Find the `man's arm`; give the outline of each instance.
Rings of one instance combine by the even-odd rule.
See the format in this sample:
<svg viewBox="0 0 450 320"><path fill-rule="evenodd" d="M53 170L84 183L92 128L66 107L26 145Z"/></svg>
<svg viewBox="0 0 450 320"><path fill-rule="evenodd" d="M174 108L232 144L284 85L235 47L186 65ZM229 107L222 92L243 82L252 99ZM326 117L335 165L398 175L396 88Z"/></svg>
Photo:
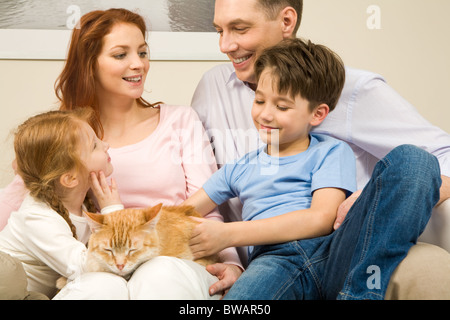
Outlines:
<svg viewBox="0 0 450 320"><path fill-rule="evenodd" d="M436 206L440 205L441 203L450 198L450 178L444 175L441 175L442 183L440 190L440 199L437 204Z"/></svg>

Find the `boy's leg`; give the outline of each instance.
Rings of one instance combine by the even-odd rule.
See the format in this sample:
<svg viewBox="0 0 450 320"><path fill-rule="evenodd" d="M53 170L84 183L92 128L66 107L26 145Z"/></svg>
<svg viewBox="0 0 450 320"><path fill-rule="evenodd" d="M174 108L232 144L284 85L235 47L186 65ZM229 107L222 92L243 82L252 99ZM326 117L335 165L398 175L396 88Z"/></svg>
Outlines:
<svg viewBox="0 0 450 320"><path fill-rule="evenodd" d="M316 299L320 299L320 276L317 272L316 268L316 264L321 262L324 258L319 258L310 260L307 253L311 247L320 245L321 240L317 239L316 243L307 241L294 241L276 245L255 247L251 256L256 258L252 259L248 267L240 277L233 285L227 294L223 299L232 300L287 300Z"/></svg>
<svg viewBox="0 0 450 320"><path fill-rule="evenodd" d="M439 165L436 158L428 153L416 147L405 145L395 149L379 162L375 168L371 179L349 212L346 219L339 229L335 231L330 249L330 256L326 267L324 286L326 286L327 298L350 299L383 299L392 273L397 266L401 262L424 229L429 219L433 207L439 199L440 175Z"/></svg>

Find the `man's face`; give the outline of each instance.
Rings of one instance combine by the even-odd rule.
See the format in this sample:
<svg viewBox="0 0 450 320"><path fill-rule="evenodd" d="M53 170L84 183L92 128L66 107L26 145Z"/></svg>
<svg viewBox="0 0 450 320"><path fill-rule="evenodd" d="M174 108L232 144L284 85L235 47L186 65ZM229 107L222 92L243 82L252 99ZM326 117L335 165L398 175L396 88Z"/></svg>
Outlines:
<svg viewBox="0 0 450 320"><path fill-rule="evenodd" d="M254 74L254 63L263 50L276 44L283 39L283 17L281 12L274 20L270 20L268 17L257 4L257 0L216 0L215 7L214 25L217 31L220 35L219 46L221 51L227 55L233 64L238 78L251 84L256 85L256 80Z"/></svg>

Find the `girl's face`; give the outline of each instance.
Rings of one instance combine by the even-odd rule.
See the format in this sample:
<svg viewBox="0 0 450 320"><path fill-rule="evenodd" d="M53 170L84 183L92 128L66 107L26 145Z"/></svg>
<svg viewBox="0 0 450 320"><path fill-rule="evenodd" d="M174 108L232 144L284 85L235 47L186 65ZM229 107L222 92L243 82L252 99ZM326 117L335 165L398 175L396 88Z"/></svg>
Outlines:
<svg viewBox="0 0 450 320"><path fill-rule="evenodd" d="M96 81L98 86L97 93L100 95L128 97L134 99L140 98L143 92L145 80L149 69L148 51L148 47L140 30L137 26L127 23L119 23L114 25L110 33L103 38L103 46L98 58L97 62Z"/></svg>
<svg viewBox="0 0 450 320"><path fill-rule="evenodd" d="M112 174L113 170L113 167L111 163L111 159L107 151L109 149L109 145L105 142L99 139L93 130L87 123L83 122L82 124L81 137L81 141L85 142L81 147L81 158L85 165L89 173L94 171L97 175L101 171L103 171L106 177Z"/></svg>

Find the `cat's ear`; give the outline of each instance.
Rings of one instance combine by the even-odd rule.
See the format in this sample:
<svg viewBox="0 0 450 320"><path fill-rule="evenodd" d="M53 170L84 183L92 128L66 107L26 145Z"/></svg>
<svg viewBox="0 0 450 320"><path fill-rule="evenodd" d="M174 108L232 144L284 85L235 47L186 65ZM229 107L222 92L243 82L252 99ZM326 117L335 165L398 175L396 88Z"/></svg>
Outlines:
<svg viewBox="0 0 450 320"><path fill-rule="evenodd" d="M104 215L100 214L92 213L86 211L85 213L86 215L88 224L91 229L92 232L95 232L102 228L103 226Z"/></svg>
<svg viewBox="0 0 450 320"><path fill-rule="evenodd" d="M145 209L144 210L145 216L147 223L143 224L147 229L152 230L156 227L157 222L159 221L161 209L162 207L162 203L161 203L157 205L156 206Z"/></svg>
<svg viewBox="0 0 450 320"><path fill-rule="evenodd" d="M162 203L161 203L157 205L156 206L147 208L144 212L145 212L146 221L150 221L156 217L157 217L158 213L160 212L162 207Z"/></svg>

